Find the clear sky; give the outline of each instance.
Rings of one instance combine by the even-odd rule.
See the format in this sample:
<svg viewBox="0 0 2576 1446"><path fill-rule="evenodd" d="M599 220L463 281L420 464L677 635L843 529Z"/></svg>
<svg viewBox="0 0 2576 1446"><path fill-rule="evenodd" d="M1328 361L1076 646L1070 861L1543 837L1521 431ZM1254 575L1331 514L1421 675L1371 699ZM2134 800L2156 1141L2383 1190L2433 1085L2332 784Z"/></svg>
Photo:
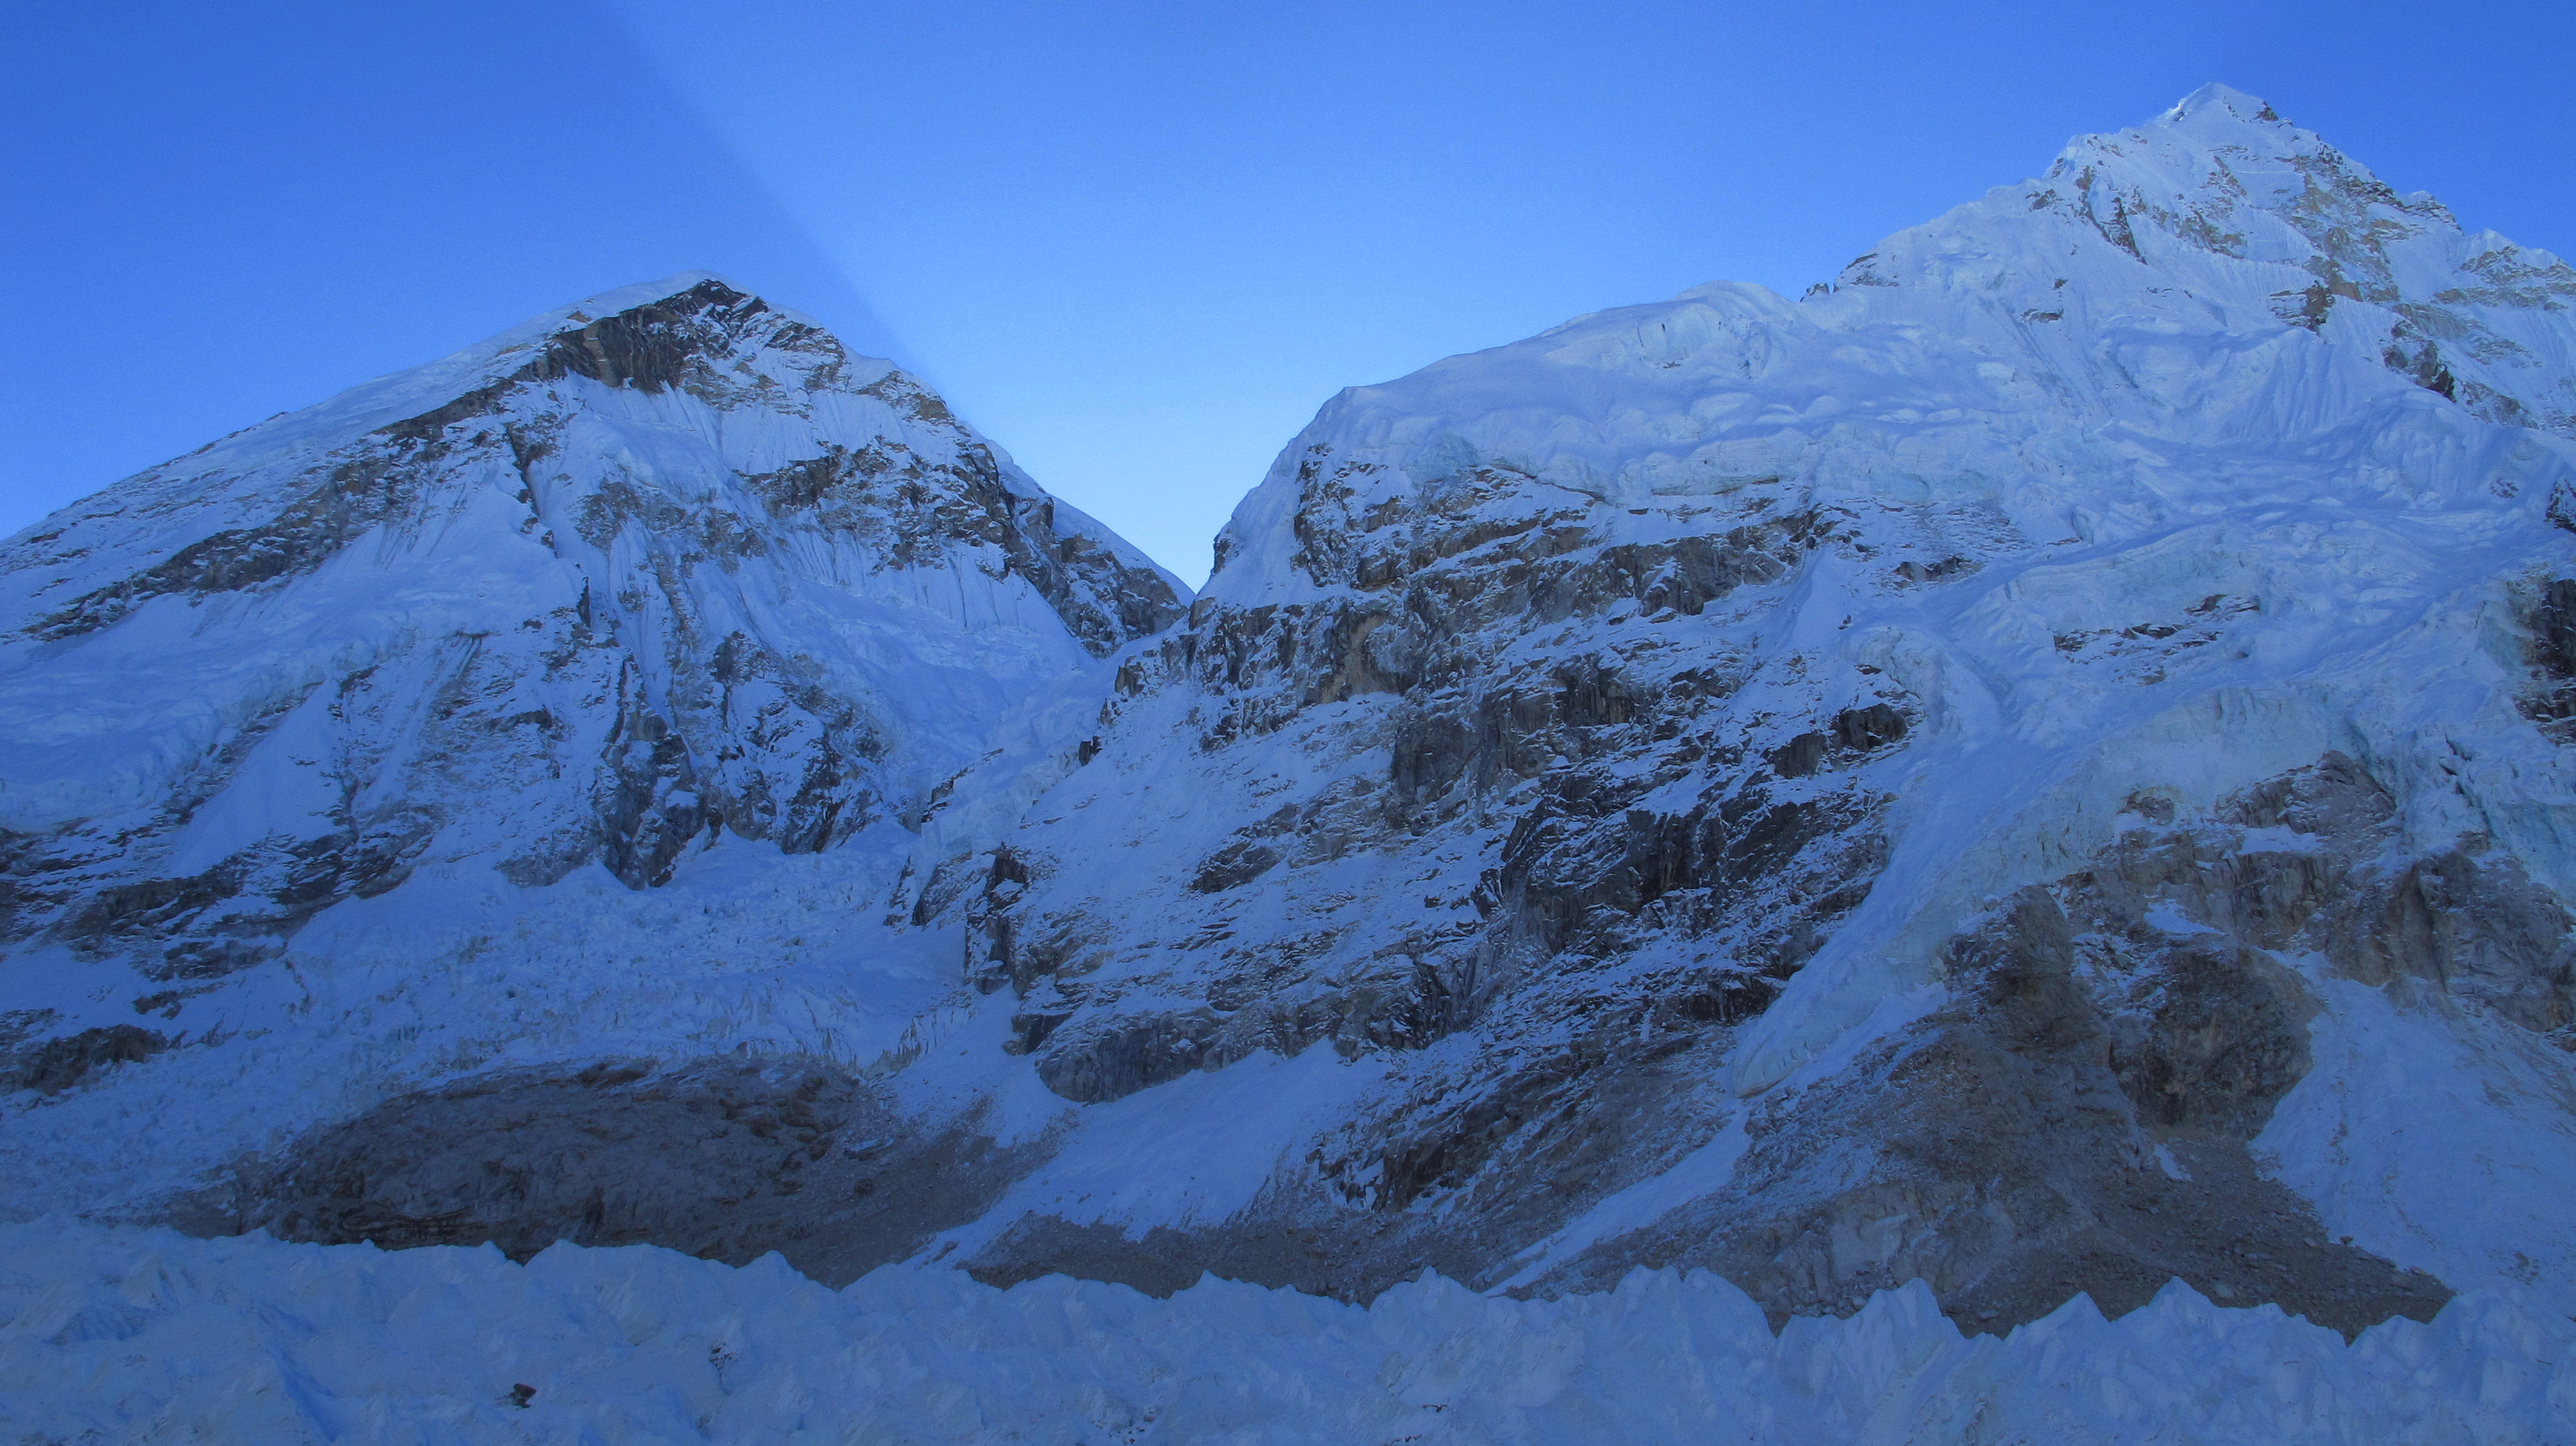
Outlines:
<svg viewBox="0 0 2576 1446"><path fill-rule="evenodd" d="M1332 391L1714 279L1755 280L1794 295L1888 233L2042 169L2069 135L2139 123L2209 79L2258 93L2407 190L2433 190L2470 226L2576 253L2576 6L2526 3L1944 3L1023 4L680 0L371 0L364 4L21 3L0 46L0 252L10 287L0 365L0 532L236 427L443 353L579 296L689 268L714 268L917 370L1040 479L1196 582L1215 528Z"/></svg>

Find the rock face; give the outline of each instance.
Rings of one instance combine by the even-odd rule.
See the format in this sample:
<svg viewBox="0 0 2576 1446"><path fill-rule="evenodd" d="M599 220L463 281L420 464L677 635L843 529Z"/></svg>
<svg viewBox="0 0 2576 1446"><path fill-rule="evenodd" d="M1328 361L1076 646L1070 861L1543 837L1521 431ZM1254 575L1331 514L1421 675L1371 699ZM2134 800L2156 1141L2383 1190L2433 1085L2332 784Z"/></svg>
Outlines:
<svg viewBox="0 0 2576 1446"><path fill-rule="evenodd" d="M266 854L177 852L192 813L158 802L148 868L81 862L106 823L9 825L20 937L133 961L179 1007L190 960L256 958L210 899L260 898L306 1003L225 994L215 1037L105 1035L106 1017L23 1015L18 1157L49 1165L110 1118L159 1120L187 1080L224 1080L224 1150L80 1178L83 1205L342 1240L658 1240L733 1258L774 1246L825 1279L913 1255L1007 1282L1057 1270L1172 1290L1213 1272L1364 1299L1427 1268L1493 1291L1598 1289L1637 1264L1712 1267L1781 1316L1840 1311L1918 1277L1964 1325L2001 1329L2084 1293L2117 1313L2179 1276L2229 1304L2275 1303L2348 1331L2487 1281L2576 1281L2562 1203L2576 1187L2575 831L2576 273L2392 190L2258 101L2214 86L2139 130L2077 140L2049 173L1892 238L1799 302L1732 284L1602 314L1331 401L1238 510L1195 602L1044 499L933 403L727 288L561 317L454 375L520 410L436 422L541 503L510 545L562 572L559 619L477 641L498 656L600 658L580 750L438 743L449 771L610 757L509 830L453 804L361 882L252 888ZM21 646L179 659L168 618L281 626L200 580L246 574L232 513L116 572L28 594ZM624 408L682 410L721 461L588 438ZM532 707L507 679L418 696L421 719L517 717ZM964 662L917 639L963 578L977 638L1032 639ZM422 880L470 836L503 881L440 913ZM345 564L281 540L251 595L281 597ZM58 793L170 784L64 767ZM952 732L906 722L923 694L959 698ZM307 497L282 481L251 513L284 520ZM640 1075L585 1075L603 1055L662 1061ZM762 849L695 849L714 819ZM561 404L551 452L517 438Z"/></svg>

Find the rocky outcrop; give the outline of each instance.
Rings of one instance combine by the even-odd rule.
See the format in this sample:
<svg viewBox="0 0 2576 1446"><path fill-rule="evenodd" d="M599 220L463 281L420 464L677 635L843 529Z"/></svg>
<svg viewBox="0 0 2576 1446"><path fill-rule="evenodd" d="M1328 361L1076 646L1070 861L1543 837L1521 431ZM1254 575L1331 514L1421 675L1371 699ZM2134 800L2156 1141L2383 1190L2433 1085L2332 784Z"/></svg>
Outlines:
<svg viewBox="0 0 2576 1446"><path fill-rule="evenodd" d="M347 1121L314 1131L283 1157L181 1207L200 1229L265 1229L284 1239L399 1246L493 1244L522 1260L560 1239L592 1246L650 1242L741 1265L775 1249L806 1274L836 1285L920 1250L933 1232L974 1218L1030 1163L1037 1147L1000 1147L969 1118L926 1130L876 1088L818 1061L714 1059L667 1067L648 1060L603 1060L573 1072L514 1070L395 1098Z"/></svg>
<svg viewBox="0 0 2576 1446"><path fill-rule="evenodd" d="M1706 1266L1744 1284L1775 1316L1851 1312L1877 1290L1920 1277L1966 1330L2000 1330L2049 1313L2080 1291L2114 1317L2140 1306L2177 1276L2221 1302L2269 1302L2350 1333L2397 1313L2425 1320L2450 1294L2439 1282L2332 1239L2305 1200L2263 1175L2244 1145L2306 1064L2296 985L2265 959L2233 948L2188 945L2158 962L2151 1006L2110 1015L2077 976L2074 932L2047 891L2032 889L1952 949L1948 963L1961 998L1865 1054L1833 1081L1767 1098L1746 1118L1746 1148L1725 1188L1552 1279L1551 1289L1600 1284L1638 1261Z"/></svg>
<svg viewBox="0 0 2576 1446"><path fill-rule="evenodd" d="M6 1054L6 1067L0 1067L0 1095L25 1090L49 1097L80 1085L101 1071L120 1064L142 1062L171 1047L176 1042L159 1032L131 1024L117 1024L43 1038L27 1045L16 1041L41 1031L51 1019L33 1010L22 1016L0 1017L0 1041L15 1046Z"/></svg>

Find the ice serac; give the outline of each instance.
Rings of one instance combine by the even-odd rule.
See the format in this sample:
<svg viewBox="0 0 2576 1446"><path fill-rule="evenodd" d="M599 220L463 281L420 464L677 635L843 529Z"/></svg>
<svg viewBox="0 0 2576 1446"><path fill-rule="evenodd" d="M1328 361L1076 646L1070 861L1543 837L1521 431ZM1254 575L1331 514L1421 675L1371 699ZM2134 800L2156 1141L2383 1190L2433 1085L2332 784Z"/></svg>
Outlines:
<svg viewBox="0 0 2576 1446"><path fill-rule="evenodd" d="M1964 1320L2029 1320L2082 1289L2116 1312L2180 1276L2228 1301L2272 1300L2343 1328L2431 1309L2453 1287L2576 1265L2548 1214L2576 1180L2569 1070L2569 761L2561 746L2576 427L2576 272L2402 194L2253 98L2212 86L2140 129L2076 140L2047 174L1889 239L1798 302L1729 283L1592 317L1332 400L1237 512L1190 618L1127 667L1101 752L1008 840L967 909L983 935L980 984L1013 1002L1011 1042L1059 1096L1109 1110L1258 1056L1328 1048L1380 1078L1249 1146L1276 1162L1258 1189L1185 1219L1064 1189L971 1241L1000 1278L1059 1268L1178 1283L1217 1272L1362 1295L1428 1265L1489 1287L1606 1286L1635 1263L1713 1266L1781 1313L1852 1310L1873 1291L1923 1277ZM2485 1072L2494 1094L2414 1096L2416 1070ZM2444 1213L2464 1187L2495 1203L2475 1229Z"/></svg>
<svg viewBox="0 0 2576 1446"><path fill-rule="evenodd" d="M740 983L703 984L705 967L776 966L844 926L780 916L777 941L675 942L673 954L607 957L650 907L615 895L761 868L761 861L829 854L796 884L877 905L949 781L972 763L1070 750L1064 715L1106 687L1108 653L1176 617L1182 592L1144 557L1041 489L916 379L718 278L693 273L582 302L451 357L237 433L48 518L0 547L0 905L13 1078L48 1100L100 1066L128 1065L186 1041L168 1072L225 1071L223 1038L288 1034L233 1051L307 1053L290 1075L325 1109L366 1100L365 1078L433 1075L513 1050L596 1006L687 1019L744 1007ZM239 1149L300 1126L292 1089L265 1102L218 1090L240 1126L193 1131ZM425 988L460 997L394 1004L409 1020L368 1025L331 1000L345 986L380 1005ZM362 1034L366 1068L313 1044L314 1029ZM11 1133L41 1157L48 1122L78 1112L40 1110ZM572 937L536 943L512 935L549 916ZM898 990L876 1002L902 1022L914 1004ZM587 933L575 921L602 909L619 924Z"/></svg>

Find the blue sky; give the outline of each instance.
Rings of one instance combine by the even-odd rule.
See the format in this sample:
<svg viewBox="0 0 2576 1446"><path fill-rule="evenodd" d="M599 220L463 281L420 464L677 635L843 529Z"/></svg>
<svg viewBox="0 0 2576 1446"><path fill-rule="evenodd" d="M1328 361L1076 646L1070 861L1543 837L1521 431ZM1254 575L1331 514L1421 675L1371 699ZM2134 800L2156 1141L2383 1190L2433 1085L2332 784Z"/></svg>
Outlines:
<svg viewBox="0 0 2576 1446"><path fill-rule="evenodd" d="M13 6L0 68L0 158L7 180L8 341L0 356L0 531L232 429L447 351L578 296L688 268L715 268L916 369L1044 482L1196 581L1214 529L1331 392L1529 334L1573 315L1726 277L1796 293L1891 231L2040 170L2069 135L2137 123L2213 78L2265 96L2403 188L2436 192L2471 226L2576 253L2575 7L2509 3L2447 11L2415 4L1565 4L1049 5L591 0L198 5Z"/></svg>

